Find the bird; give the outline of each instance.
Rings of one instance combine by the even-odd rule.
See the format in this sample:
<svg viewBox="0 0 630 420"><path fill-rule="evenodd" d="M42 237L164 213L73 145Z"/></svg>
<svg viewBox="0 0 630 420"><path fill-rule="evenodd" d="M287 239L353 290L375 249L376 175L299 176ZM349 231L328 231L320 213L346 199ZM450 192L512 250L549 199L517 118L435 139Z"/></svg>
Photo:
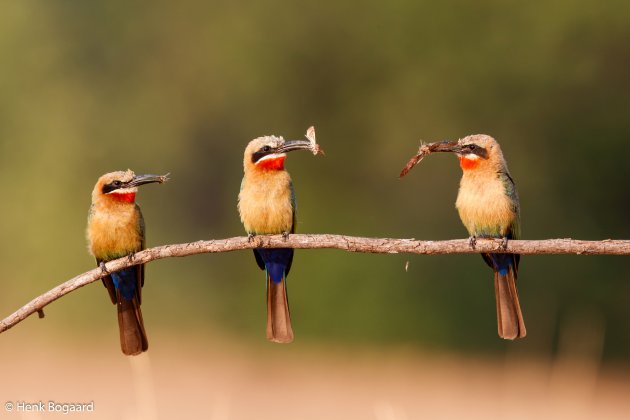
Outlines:
<svg viewBox="0 0 630 420"><path fill-rule="evenodd" d="M461 220L470 235L470 243L474 248L476 238L502 238L502 248L506 250L508 239L520 239L520 203L516 187L499 144L493 137L483 134L467 136L454 142L445 142L435 151L452 152L457 155L463 173L455 205ZM526 329L519 300L516 284L520 255L512 253L482 253L482 258L494 272L494 278L498 332L501 338L511 340L526 337Z"/></svg>
<svg viewBox="0 0 630 420"><path fill-rule="evenodd" d="M96 183L92 192L92 200L89 212L87 229L88 249L91 255L95 257L97 264L105 272L105 262L126 256L132 258L133 254L145 248L145 223L140 208L135 202L138 186L150 183L161 183L167 181L167 176L153 175L135 175L132 170L107 173L100 177ZM110 273L101 280L107 289L111 300L117 307L121 349L125 355L137 355L148 350L148 342L141 311L141 289L144 283L144 264L140 264Z"/></svg>
<svg viewBox="0 0 630 420"><path fill-rule="evenodd" d="M285 140L281 137L273 136L264 136L252 140L245 149L243 162L244 174L238 199L238 209L241 221L250 240L257 234L281 234L286 237L291 233L295 233L297 208L294 187L290 176L283 166L288 152L298 150L312 150L312 142L301 140ZM266 271L267 295L267 318L266 335L268 340L278 343L289 343L295 340L291 322L287 292L286 280L292 265L294 250L290 248L278 248L274 249L256 248L253 252L259 268Z"/></svg>

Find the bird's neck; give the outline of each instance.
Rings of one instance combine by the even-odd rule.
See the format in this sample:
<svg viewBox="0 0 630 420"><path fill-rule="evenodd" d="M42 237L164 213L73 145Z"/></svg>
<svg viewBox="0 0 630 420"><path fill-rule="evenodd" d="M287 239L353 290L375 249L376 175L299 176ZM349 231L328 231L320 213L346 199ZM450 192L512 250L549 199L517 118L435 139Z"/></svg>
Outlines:
<svg viewBox="0 0 630 420"><path fill-rule="evenodd" d="M285 170L261 170L255 167L250 167L245 170L243 182L243 188L250 192L256 192L256 194L261 194L259 199L267 201L269 197L274 195L274 192L283 191L291 182L289 173Z"/></svg>

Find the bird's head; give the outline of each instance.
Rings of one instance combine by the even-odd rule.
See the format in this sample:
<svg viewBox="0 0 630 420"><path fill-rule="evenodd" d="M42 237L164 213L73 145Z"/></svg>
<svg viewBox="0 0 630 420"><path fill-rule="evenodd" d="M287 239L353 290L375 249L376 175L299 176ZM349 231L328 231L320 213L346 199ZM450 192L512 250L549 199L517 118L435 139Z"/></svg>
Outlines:
<svg viewBox="0 0 630 420"><path fill-rule="evenodd" d="M288 152L299 150L311 150L312 145L308 140L286 140L282 137L272 136L264 136L252 140L245 149L244 158L244 166L245 170L267 171L274 170L284 170L284 161Z"/></svg>
<svg viewBox="0 0 630 420"><path fill-rule="evenodd" d="M461 168L465 171L485 168L499 164L504 164L503 156L498 142L490 136L482 134L468 136L453 142L442 142L433 151L440 152L451 152L456 154L459 159Z"/></svg>
<svg viewBox="0 0 630 420"><path fill-rule="evenodd" d="M168 180L167 175L153 175L149 174L143 175L135 175L133 171L129 170L125 171L118 171L105 174L99 178L94 188L92 195L93 202L104 200L125 203L134 203L136 194L138 190L138 186L150 183L162 183Z"/></svg>

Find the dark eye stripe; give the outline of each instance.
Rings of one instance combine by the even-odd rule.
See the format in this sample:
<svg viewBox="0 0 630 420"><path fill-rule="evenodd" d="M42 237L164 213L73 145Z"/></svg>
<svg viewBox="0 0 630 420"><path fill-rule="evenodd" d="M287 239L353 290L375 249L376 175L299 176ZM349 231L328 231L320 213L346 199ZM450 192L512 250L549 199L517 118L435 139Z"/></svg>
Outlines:
<svg viewBox="0 0 630 420"><path fill-rule="evenodd" d="M276 151L274 149L267 145L265 146L264 146L256 152L252 154L252 163L255 163L263 157L270 154L272 154Z"/></svg>
<svg viewBox="0 0 630 420"><path fill-rule="evenodd" d="M101 191L105 194L115 190L121 188L122 184L122 182L118 180L116 180L104 185Z"/></svg>
<svg viewBox="0 0 630 420"><path fill-rule="evenodd" d="M476 155L482 158L486 159L488 158L488 154L486 149L478 145L474 144L470 144L465 146L464 147L464 148L467 153L471 153Z"/></svg>

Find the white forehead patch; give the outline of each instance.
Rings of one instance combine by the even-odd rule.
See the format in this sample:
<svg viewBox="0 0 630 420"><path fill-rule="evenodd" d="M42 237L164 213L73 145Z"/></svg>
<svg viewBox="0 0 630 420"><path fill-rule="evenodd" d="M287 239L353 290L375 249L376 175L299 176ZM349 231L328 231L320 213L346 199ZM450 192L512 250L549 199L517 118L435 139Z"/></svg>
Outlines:
<svg viewBox="0 0 630 420"><path fill-rule="evenodd" d="M277 147L284 143L284 140L282 136L268 135L270 136L265 136L257 138L253 141L258 142L262 145L268 145L272 147Z"/></svg>

